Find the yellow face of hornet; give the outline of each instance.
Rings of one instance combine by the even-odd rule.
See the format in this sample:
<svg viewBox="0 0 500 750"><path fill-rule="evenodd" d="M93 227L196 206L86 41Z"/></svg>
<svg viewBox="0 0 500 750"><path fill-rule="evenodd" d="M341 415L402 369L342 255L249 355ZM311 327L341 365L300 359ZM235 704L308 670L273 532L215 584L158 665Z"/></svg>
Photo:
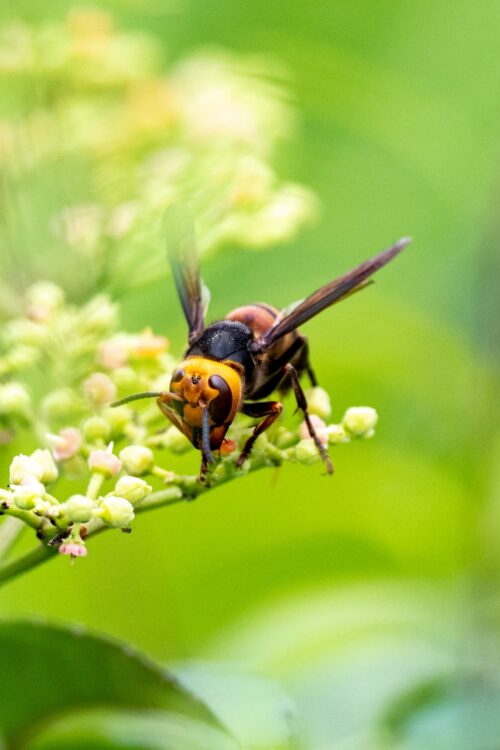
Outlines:
<svg viewBox="0 0 500 750"><path fill-rule="evenodd" d="M184 433L196 448L201 448L203 409L207 410L210 438L210 449L217 450L224 440L227 431L240 407L242 400L242 368L236 363L232 364L215 361L200 357L192 356L182 362L172 375L170 393L163 394L157 400L158 405L167 418Z"/></svg>

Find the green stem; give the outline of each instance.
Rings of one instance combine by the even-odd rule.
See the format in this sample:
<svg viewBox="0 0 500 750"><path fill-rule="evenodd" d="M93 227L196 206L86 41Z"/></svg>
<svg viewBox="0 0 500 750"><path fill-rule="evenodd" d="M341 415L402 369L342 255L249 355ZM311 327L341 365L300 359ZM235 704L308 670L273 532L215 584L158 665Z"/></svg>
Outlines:
<svg viewBox="0 0 500 750"><path fill-rule="evenodd" d="M33 568L48 560L57 553L57 549L41 543L37 548L26 554L12 561L5 563L0 566L0 586Z"/></svg>
<svg viewBox="0 0 500 750"><path fill-rule="evenodd" d="M203 494L221 485L266 467L278 465L279 461L273 461L268 458L260 458L254 460L247 472L240 472L229 462L216 468L223 470L214 476L212 484L203 485L194 481L192 477L177 476L169 487L150 494L136 510L137 514L180 503L186 501L191 501ZM39 547L23 556L11 561L0 564L0 587L14 578L52 558L57 554L57 547L47 546L56 530L52 527L45 530L45 540ZM99 518L87 524L87 538L110 529Z"/></svg>
<svg viewBox="0 0 500 750"><path fill-rule="evenodd" d="M12 517L7 517L2 523L0 527L0 561L6 558L11 550L22 534L26 530L26 525L16 518Z"/></svg>

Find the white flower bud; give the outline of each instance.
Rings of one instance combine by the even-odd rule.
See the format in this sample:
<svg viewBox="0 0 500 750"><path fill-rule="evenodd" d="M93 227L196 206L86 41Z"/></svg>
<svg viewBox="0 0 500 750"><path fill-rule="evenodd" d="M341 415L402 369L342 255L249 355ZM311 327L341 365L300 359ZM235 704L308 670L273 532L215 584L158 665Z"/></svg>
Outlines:
<svg viewBox="0 0 500 750"><path fill-rule="evenodd" d="M326 427L326 431L328 438L328 442L332 445L349 442L350 439L343 426L338 424L331 424Z"/></svg>
<svg viewBox="0 0 500 750"><path fill-rule="evenodd" d="M14 457L10 465L10 472L9 477L10 484L19 485L29 478L33 478L39 480L41 472L39 465L34 462L32 458L23 454L20 454Z"/></svg>
<svg viewBox="0 0 500 750"><path fill-rule="evenodd" d="M71 522L80 523L85 523L91 520L94 512L94 502L89 498L81 494L77 494L70 497L62 506L62 508Z"/></svg>
<svg viewBox="0 0 500 750"><path fill-rule="evenodd" d="M174 426L170 426L166 431L162 437L162 445L176 454L181 454L190 449L191 445L188 439L179 429Z"/></svg>
<svg viewBox="0 0 500 750"><path fill-rule="evenodd" d="M5 358L5 361L11 371L19 371L30 367L39 359L41 355L39 350L32 346L16 346L9 351Z"/></svg>
<svg viewBox="0 0 500 750"><path fill-rule="evenodd" d="M374 429L378 420L378 415L375 409L368 407L350 407L346 412L343 418L342 422L347 432L356 437L372 437L374 433Z"/></svg>
<svg viewBox="0 0 500 750"><path fill-rule="evenodd" d="M124 434L127 427L133 420L134 415L132 409L127 406L118 406L120 407L110 408L105 410L102 415L107 421L111 429L111 433L113 437L120 436Z"/></svg>
<svg viewBox="0 0 500 750"><path fill-rule="evenodd" d="M64 293L59 287L52 283L41 281L32 285L28 291L26 296L28 304L28 315L33 320L42 321L46 321L53 317L56 312L60 309L64 302Z"/></svg>
<svg viewBox="0 0 500 750"><path fill-rule="evenodd" d="M317 436L321 443L326 447L328 444L328 437L327 426L321 418L315 414L310 415L310 421L314 430L315 430ZM301 425L299 431L299 436L303 439L309 439L311 436L306 422L304 421Z"/></svg>
<svg viewBox="0 0 500 750"><path fill-rule="evenodd" d="M36 484L29 484L16 486L13 491L13 498L17 507L22 510L32 510L40 499L39 487L41 487L44 492L44 486L38 483Z"/></svg>
<svg viewBox="0 0 500 750"><path fill-rule="evenodd" d="M109 298L105 295L98 295L91 300L82 310L82 318L81 327L87 332L95 334L107 333L116 324L117 316L117 306L110 302Z"/></svg>
<svg viewBox="0 0 500 750"><path fill-rule="evenodd" d="M76 428L71 427L67 427L60 430L58 434L56 435L48 433L46 437L48 441L53 447L53 452L56 460L61 461L69 459L76 455L79 451L82 443L82 437L80 433Z"/></svg>
<svg viewBox="0 0 500 750"><path fill-rule="evenodd" d="M36 476L42 484L48 484L54 481L58 476L58 469L49 450L45 449L37 449L32 453L30 458L36 465L38 469Z"/></svg>
<svg viewBox="0 0 500 750"><path fill-rule="evenodd" d="M317 386L312 388L311 388L306 392L306 396L308 404L308 409L310 414L314 414L323 419L327 419L331 414L331 408L330 397L326 390L321 387Z"/></svg>
<svg viewBox="0 0 500 750"><path fill-rule="evenodd" d="M50 420L64 421L66 424L73 417L78 417L86 410L85 403L70 389L63 388L50 392L43 400L41 406L44 417Z"/></svg>
<svg viewBox="0 0 500 750"><path fill-rule="evenodd" d="M110 495L102 499L99 513L103 521L110 526L117 528L124 528L128 527L134 518L134 512L132 504L126 498Z"/></svg>
<svg viewBox="0 0 500 750"><path fill-rule="evenodd" d="M108 477L115 476L121 469L122 463L110 450L96 450L91 452L88 461L88 465L91 470L101 473Z"/></svg>
<svg viewBox="0 0 500 750"><path fill-rule="evenodd" d="M116 399L116 387L112 380L106 375L102 373L94 373L83 382L83 391L87 399L92 406L96 408L107 406Z"/></svg>
<svg viewBox="0 0 500 750"><path fill-rule="evenodd" d="M89 442L95 442L100 440L107 441L111 435L111 427L107 420L99 416L95 416L86 420L83 424L82 428L84 436Z"/></svg>
<svg viewBox="0 0 500 750"><path fill-rule="evenodd" d="M148 473L152 468L154 464L154 456L152 450L146 447L139 445L132 445L124 448L119 455L123 463L125 469L131 474L138 476Z"/></svg>
<svg viewBox="0 0 500 750"><path fill-rule="evenodd" d="M114 491L117 495L124 498L134 505L139 503L152 491L152 487L146 483L143 479L133 476L121 476L118 480L115 486Z"/></svg>
<svg viewBox="0 0 500 750"><path fill-rule="evenodd" d="M300 463L308 465L317 462L320 457L318 450L312 438L308 438L300 441L295 447L294 451L296 460Z"/></svg>
<svg viewBox="0 0 500 750"><path fill-rule="evenodd" d="M30 395L24 386L16 382L10 382L0 386L0 415L5 416L24 417L28 417L30 412L31 402Z"/></svg>

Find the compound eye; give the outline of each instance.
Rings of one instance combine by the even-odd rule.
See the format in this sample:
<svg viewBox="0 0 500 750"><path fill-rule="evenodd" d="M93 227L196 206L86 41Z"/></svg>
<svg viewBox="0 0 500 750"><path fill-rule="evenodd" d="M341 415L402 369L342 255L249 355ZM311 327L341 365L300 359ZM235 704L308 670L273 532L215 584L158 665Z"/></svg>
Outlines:
<svg viewBox="0 0 500 750"><path fill-rule="evenodd" d="M212 375L209 379L208 383L210 387L219 391L219 395L212 399L208 406L208 410L211 417L216 425L222 425L228 418L232 408L233 400L231 389L226 380L221 375Z"/></svg>
<svg viewBox="0 0 500 750"><path fill-rule="evenodd" d="M185 371L181 368L176 370L175 370L171 378L171 384L180 382L184 377L185 375Z"/></svg>

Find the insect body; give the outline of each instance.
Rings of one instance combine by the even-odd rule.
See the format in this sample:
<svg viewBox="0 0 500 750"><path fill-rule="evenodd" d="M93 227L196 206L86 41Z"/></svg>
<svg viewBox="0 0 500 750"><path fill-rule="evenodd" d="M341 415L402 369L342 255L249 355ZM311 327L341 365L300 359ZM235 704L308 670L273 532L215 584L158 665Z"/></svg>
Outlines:
<svg viewBox="0 0 500 750"><path fill-rule="evenodd" d="M184 359L173 373L169 392L136 394L117 402L121 403L154 395L162 412L180 430L185 434L202 455L200 479L204 480L210 463L214 461L213 452L223 447L228 430L238 411L258 420L236 463L241 467L250 454L257 437L270 427L282 411L282 404L275 400L264 401L276 390L283 392L293 389L298 407L302 412L311 437L314 441L329 473L333 471L332 463L310 420L305 395L300 382L300 375L306 372L313 386L317 384L310 362L307 339L298 331L298 327L329 306L366 287L375 272L395 257L411 241L406 238L347 273L322 287L304 300L282 311L261 302L238 308L229 313L224 320L205 326L205 290L201 280L189 218L181 207L174 207L167 212L168 253L178 293L189 326L189 343Z"/></svg>

